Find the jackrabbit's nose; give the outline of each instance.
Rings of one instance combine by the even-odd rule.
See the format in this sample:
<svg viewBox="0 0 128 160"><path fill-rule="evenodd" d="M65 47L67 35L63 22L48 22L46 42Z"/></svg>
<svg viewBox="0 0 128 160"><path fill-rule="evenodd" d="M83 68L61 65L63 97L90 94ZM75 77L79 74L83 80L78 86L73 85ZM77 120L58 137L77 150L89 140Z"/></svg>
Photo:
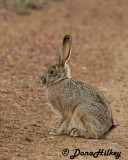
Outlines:
<svg viewBox="0 0 128 160"><path fill-rule="evenodd" d="M40 80L40 81L42 84L46 84L46 77L42 76Z"/></svg>

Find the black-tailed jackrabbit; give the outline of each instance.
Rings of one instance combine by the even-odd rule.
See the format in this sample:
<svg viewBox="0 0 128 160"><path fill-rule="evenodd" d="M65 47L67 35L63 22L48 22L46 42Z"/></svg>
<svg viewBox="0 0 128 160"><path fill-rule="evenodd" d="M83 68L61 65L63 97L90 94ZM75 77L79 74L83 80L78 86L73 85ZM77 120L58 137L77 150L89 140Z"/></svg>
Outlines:
<svg viewBox="0 0 128 160"><path fill-rule="evenodd" d="M102 138L106 136L114 126L113 123L112 113L109 105L101 93L90 85L80 82L72 80L71 78L69 65L67 63L70 57L71 53L72 44L72 40L71 36L67 35L63 38L63 42L61 48L59 59L59 63L51 67L41 79L42 83L46 85L46 95L48 100L51 105L51 108L62 117L61 123L57 129L49 133L52 135L57 135L68 134L71 136L90 138Z"/></svg>

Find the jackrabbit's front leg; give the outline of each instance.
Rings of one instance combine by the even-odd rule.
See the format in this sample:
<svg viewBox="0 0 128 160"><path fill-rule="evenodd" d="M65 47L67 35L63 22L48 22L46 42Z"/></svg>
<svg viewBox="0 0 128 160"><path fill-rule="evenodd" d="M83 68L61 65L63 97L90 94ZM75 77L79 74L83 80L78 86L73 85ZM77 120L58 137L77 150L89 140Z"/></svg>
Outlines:
<svg viewBox="0 0 128 160"><path fill-rule="evenodd" d="M49 132L50 135L59 135L66 134L71 120L71 118L63 117L59 126L56 130Z"/></svg>

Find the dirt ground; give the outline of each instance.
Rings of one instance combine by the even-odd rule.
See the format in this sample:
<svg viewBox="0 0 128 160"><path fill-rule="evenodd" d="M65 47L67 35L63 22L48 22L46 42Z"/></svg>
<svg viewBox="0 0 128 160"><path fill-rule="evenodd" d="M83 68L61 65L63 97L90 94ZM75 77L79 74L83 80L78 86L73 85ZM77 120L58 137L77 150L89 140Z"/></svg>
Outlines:
<svg viewBox="0 0 128 160"><path fill-rule="evenodd" d="M120 160L128 160L128 5L127 1L115 0L117 1L99 0L91 1L83 0L64 0L62 1L55 1L45 4L41 10L33 11L32 14L24 16L19 16L12 12L8 12L0 15L0 102L0 160L65 160L70 159L70 155L74 155L74 150L77 148L84 152L95 152L101 149L113 149L114 152L121 152ZM63 36L70 33L73 39L73 48L70 63L72 78L84 82L91 84L100 90L105 96L110 103L113 114L114 122L117 126L106 139L95 140L80 138L74 138L67 136L51 136L47 133L58 126L60 119L51 110L45 96L45 88L38 82L45 71L53 64L57 63L60 46ZM116 160L115 156L100 156L96 159L101 160ZM91 160L95 159L91 156L79 156L74 159ZM69 149L69 156L62 156L62 149Z"/></svg>

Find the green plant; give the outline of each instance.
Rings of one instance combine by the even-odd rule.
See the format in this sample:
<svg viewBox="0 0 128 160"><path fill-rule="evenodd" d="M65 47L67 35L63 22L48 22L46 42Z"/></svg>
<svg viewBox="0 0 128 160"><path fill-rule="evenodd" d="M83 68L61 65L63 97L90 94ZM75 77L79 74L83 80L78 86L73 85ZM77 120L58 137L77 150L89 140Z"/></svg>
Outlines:
<svg viewBox="0 0 128 160"><path fill-rule="evenodd" d="M30 12L29 8L27 7L28 3L28 1L26 0L14 0L14 11L15 9L16 13L21 14L29 14Z"/></svg>

